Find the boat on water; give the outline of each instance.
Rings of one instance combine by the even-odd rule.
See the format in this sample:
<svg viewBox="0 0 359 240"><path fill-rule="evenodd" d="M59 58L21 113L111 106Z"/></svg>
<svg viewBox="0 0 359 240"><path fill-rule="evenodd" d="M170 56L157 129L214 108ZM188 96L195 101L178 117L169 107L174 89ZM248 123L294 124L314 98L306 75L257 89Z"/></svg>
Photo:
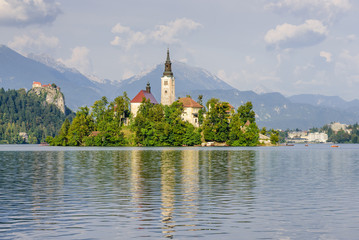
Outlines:
<svg viewBox="0 0 359 240"><path fill-rule="evenodd" d="M337 145L331 145L331 147L336 148L340 147Z"/></svg>
<svg viewBox="0 0 359 240"><path fill-rule="evenodd" d="M40 146L49 146L49 144L45 142L43 142L38 145Z"/></svg>

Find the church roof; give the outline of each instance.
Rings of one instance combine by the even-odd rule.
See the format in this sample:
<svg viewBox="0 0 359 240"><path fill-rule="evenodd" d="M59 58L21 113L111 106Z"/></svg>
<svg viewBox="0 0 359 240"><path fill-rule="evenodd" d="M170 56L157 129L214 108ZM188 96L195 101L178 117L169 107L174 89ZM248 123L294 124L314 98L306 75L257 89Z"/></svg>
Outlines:
<svg viewBox="0 0 359 240"><path fill-rule="evenodd" d="M183 108L184 107L190 108L188 107L195 108L202 108L204 107L192 99L188 97L185 98L179 98L181 99L177 100L183 104Z"/></svg>
<svg viewBox="0 0 359 240"><path fill-rule="evenodd" d="M173 73L171 67L171 63L169 53L169 49L167 49L167 58L165 64L165 69L163 75L164 76L168 76L172 77L173 75Z"/></svg>
<svg viewBox="0 0 359 240"><path fill-rule="evenodd" d="M145 90L141 90L131 101L130 103L141 103L144 97L146 99L150 99L150 102L153 104L158 104L158 103L155 98L152 94L153 93L146 92Z"/></svg>

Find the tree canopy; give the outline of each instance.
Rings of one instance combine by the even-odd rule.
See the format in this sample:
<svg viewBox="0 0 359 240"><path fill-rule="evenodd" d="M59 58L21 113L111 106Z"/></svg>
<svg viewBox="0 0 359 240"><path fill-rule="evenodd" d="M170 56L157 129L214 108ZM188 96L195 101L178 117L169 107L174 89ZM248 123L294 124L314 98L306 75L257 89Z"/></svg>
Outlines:
<svg viewBox="0 0 359 240"><path fill-rule="evenodd" d="M44 142L47 136L54 136L59 131L66 118L72 119L74 115L70 109L66 109L65 115L53 104L48 104L35 94L28 94L25 89L5 91L2 87L0 90L0 139L1 143L17 144L26 143L37 143Z"/></svg>
<svg viewBox="0 0 359 240"><path fill-rule="evenodd" d="M170 106L156 105L151 104L149 101L143 101L135 118L131 127L136 135L136 144L144 146L180 146L184 145L191 146L196 145L201 143L201 136L199 131L191 124L182 120L181 116L183 109L183 104L177 101Z"/></svg>
<svg viewBox="0 0 359 240"><path fill-rule="evenodd" d="M112 102L108 102L107 98L103 97L99 100L95 102L91 108L85 107L81 107L76 113L76 115L71 124L65 121L62 126L62 127L57 136L53 138L50 137L46 139L51 145L60 146L119 146L126 145L127 143L121 130L124 122L124 119L129 116L129 100L125 92L124 95L116 98Z"/></svg>

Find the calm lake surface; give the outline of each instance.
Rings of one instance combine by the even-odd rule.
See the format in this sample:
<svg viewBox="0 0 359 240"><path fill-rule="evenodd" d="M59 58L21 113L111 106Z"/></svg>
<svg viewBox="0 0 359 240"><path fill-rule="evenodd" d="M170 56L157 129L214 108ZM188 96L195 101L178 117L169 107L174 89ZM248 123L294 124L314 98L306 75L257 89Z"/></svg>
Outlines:
<svg viewBox="0 0 359 240"><path fill-rule="evenodd" d="M338 148L318 144L307 147L300 145L291 147L225 148L86 148L44 147L32 145L0 145L0 239L131 239L135 238L160 239L191 239L195 238L214 239L359 239L359 145L342 145Z"/></svg>

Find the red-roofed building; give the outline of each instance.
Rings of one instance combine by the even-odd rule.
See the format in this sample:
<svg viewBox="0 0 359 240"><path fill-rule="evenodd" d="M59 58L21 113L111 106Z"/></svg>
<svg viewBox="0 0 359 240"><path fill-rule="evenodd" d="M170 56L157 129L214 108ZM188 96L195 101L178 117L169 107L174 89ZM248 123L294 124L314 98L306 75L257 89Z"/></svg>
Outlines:
<svg viewBox="0 0 359 240"><path fill-rule="evenodd" d="M178 101L183 104L184 109L182 115L182 120L186 121L190 123L196 127L199 127L198 116L199 110L203 108L204 107L189 97L185 97L187 98L180 98Z"/></svg>
<svg viewBox="0 0 359 240"><path fill-rule="evenodd" d="M151 88L149 83L147 83L146 90L142 90L132 99L130 103L131 107L131 113L133 117L135 117L143 100L143 99L150 100L151 103L154 104L158 104L158 103L154 96L153 96L151 92Z"/></svg>
<svg viewBox="0 0 359 240"><path fill-rule="evenodd" d="M39 82L37 82L33 81L32 88L38 87L42 87L42 84Z"/></svg>

